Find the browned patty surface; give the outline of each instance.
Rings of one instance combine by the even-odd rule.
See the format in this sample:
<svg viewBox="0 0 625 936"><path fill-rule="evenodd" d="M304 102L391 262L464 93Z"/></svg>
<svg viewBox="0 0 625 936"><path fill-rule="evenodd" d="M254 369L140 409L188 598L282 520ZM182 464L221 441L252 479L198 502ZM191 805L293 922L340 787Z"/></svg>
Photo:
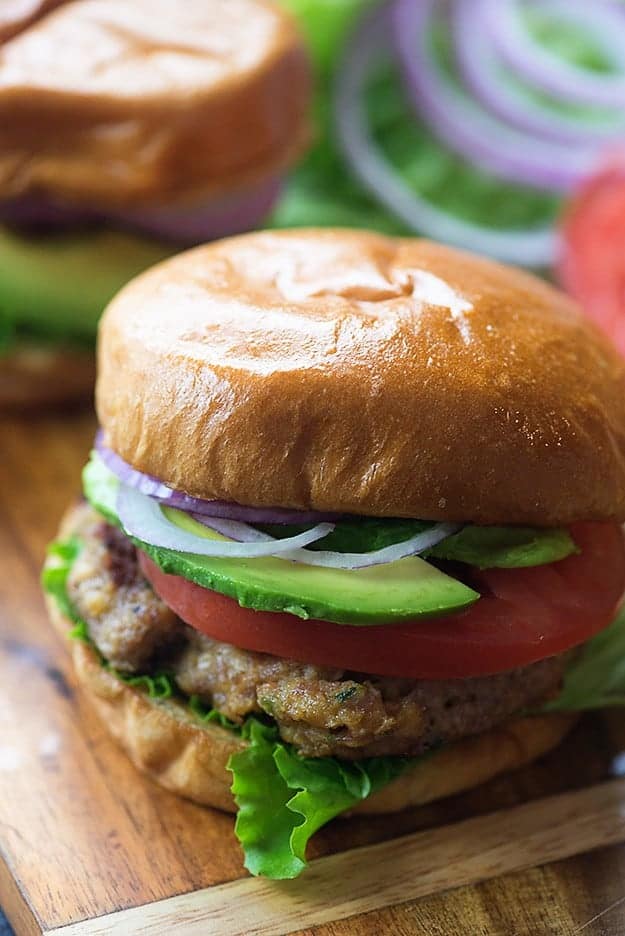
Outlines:
<svg viewBox="0 0 625 936"><path fill-rule="evenodd" d="M337 756L350 759L389 754L418 754L438 744L487 730L558 690L566 663L566 654L494 676L456 680L434 681L381 677L306 664L241 649L208 638L182 623L154 593L138 568L135 549L123 534L105 523L91 507L84 505L76 513L76 531L84 544L68 578L68 593L76 609L88 625L90 636L104 657L120 671L145 673L155 669L171 671L182 691L194 694L238 723L249 713L269 713L276 721L282 737L308 757Z"/></svg>

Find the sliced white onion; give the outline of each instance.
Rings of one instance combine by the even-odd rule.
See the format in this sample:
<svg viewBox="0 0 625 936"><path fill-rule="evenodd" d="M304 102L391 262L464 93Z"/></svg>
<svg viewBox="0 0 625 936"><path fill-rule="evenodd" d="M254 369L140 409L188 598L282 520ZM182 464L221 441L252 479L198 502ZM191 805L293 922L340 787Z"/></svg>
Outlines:
<svg viewBox="0 0 625 936"><path fill-rule="evenodd" d="M269 537L265 540L253 542L239 542L204 539L178 527L166 517L159 502L125 485L120 485L117 501L117 511L125 532L147 544L184 553L217 558L255 558L277 555L308 545L328 535L335 528L333 523L321 523L298 535L279 540Z"/></svg>
<svg viewBox="0 0 625 936"><path fill-rule="evenodd" d="M353 570L395 562L401 559L420 554L458 531L462 525L447 523L439 523L407 540L368 553L342 553L334 551L315 551L299 549L284 553L279 557L313 566Z"/></svg>
<svg viewBox="0 0 625 936"><path fill-rule="evenodd" d="M460 529L461 525L449 523L438 523L407 540L373 551L361 553L345 553L334 551L295 549L281 554L280 558L312 566L351 570L394 562L400 559L419 554L431 548ZM270 536L247 524L235 521L212 519L197 515L198 521L224 535L236 540L248 542L273 540Z"/></svg>
<svg viewBox="0 0 625 936"><path fill-rule="evenodd" d="M298 535L279 540L244 523L202 516L198 521L231 539L226 540L208 540L182 529L167 518L160 503L132 488L121 484L117 499L117 512L126 533L147 544L184 553L215 558L257 558L272 556L311 566L351 570L394 562L423 552L455 533L461 528L459 524L439 523L404 541L374 551L362 553L344 553L333 551L312 551L302 548L328 535L334 528L334 524L322 523Z"/></svg>
<svg viewBox="0 0 625 936"><path fill-rule="evenodd" d="M243 543L260 542L272 542L276 539L272 536L263 532L246 522L216 517L210 517L203 514L193 512L189 512L193 519L205 526L226 537L234 541Z"/></svg>

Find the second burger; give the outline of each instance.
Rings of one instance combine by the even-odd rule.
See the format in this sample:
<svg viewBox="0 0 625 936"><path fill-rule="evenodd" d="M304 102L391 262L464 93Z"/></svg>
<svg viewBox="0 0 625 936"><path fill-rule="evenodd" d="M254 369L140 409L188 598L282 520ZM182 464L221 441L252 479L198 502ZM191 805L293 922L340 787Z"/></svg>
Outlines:
<svg viewBox="0 0 625 936"><path fill-rule="evenodd" d="M256 227L269 212L280 190L281 177L308 144L309 66L303 44L289 14L268 0L186 0L182 5L165 0L63 0L22 5L12 19L0 16L0 396L0 405L47 402L88 393L92 380L91 348L99 315L114 293L137 273L180 248Z"/></svg>

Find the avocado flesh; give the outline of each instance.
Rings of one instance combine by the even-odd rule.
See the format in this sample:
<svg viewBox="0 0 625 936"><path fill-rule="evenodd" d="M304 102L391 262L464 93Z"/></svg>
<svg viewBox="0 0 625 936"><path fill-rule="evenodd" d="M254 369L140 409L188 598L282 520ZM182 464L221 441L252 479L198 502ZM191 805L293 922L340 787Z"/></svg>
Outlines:
<svg viewBox="0 0 625 936"><path fill-rule="evenodd" d="M166 573L181 576L201 586L231 596L242 606L258 610L286 612L304 619L311 618L352 625L382 625L452 613L467 607L480 598L478 593L418 557L411 557L387 564L354 570L330 569L310 566L272 557L245 560L202 557L148 545L130 537ZM119 482L95 454L83 474L85 495L95 508L111 522L122 527L116 511L116 501ZM222 538L184 513L168 508L167 512L171 520L182 528L205 538Z"/></svg>
<svg viewBox="0 0 625 936"><path fill-rule="evenodd" d="M48 336L56 335L94 341L99 315L118 290L137 274L173 253L172 248L159 242L107 229L87 230L80 233L24 236L0 225L0 318L5 318L19 330L35 335L39 332Z"/></svg>

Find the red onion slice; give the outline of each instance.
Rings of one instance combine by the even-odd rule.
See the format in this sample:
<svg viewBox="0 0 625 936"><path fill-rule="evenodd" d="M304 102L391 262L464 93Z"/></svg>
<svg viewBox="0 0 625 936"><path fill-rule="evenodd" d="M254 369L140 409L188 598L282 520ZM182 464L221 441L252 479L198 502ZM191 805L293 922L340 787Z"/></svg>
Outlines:
<svg viewBox="0 0 625 936"><path fill-rule="evenodd" d="M531 37L523 26L518 0L486 0L482 6L484 14L482 21L503 59L522 77L551 96L596 106L623 106L625 102L625 76L623 68L625 43L625 16L621 6L601 0L551 0L545 5L570 20L577 21L592 34L600 36L604 47L619 70L617 74L594 74L556 57Z"/></svg>
<svg viewBox="0 0 625 936"><path fill-rule="evenodd" d="M131 487L121 484L118 493L116 507L119 518L126 533L146 544L179 552L215 558L255 558L274 556L300 549L328 535L334 528L333 524L323 523L295 536L277 540L268 536L261 541L243 542L204 539L178 527L164 515L162 505L158 500L143 494Z"/></svg>
<svg viewBox="0 0 625 936"><path fill-rule="evenodd" d="M6 201L0 201L0 223L13 226L27 233L38 234L76 230L88 226L102 224L102 216L95 211L83 207L71 206L44 196L30 194Z"/></svg>
<svg viewBox="0 0 625 936"><path fill-rule="evenodd" d="M269 213L280 193L281 179L271 179L253 188L242 190L223 198L213 198L197 204L149 207L123 210L82 207L59 201L44 195L26 195L0 204L0 222L12 225L29 233L46 233L56 231L66 231L90 225L115 227L147 235L163 241L169 241L179 246L191 246L219 238L244 232L258 226Z"/></svg>
<svg viewBox="0 0 625 936"><path fill-rule="evenodd" d="M347 161L364 186L377 200L415 232L452 245L488 255L507 262L534 267L547 266L556 256L557 236L551 226L524 230L497 230L476 225L443 211L414 192L390 165L370 134L363 101L364 88L371 69L371 64L389 32L385 11L377 11L363 20L352 39L336 81L334 105L338 141Z"/></svg>
<svg viewBox="0 0 625 936"><path fill-rule="evenodd" d="M580 117L575 118L531 100L515 85L502 79L502 62L487 32L481 29L475 29L475 22L480 19L489 0L455 0L451 10L451 19L457 63L464 82L481 104L499 118L525 132L558 142L584 146L597 145L623 137L625 133L625 124L622 113L614 112L602 122L590 122ZM548 2L547 7L555 5Z"/></svg>
<svg viewBox="0 0 625 936"><path fill-rule="evenodd" d="M173 489L153 476L141 472L131 466L104 444L101 429L96 436L94 447L104 464L125 484L136 489L147 496L153 497L167 505L193 514L249 523L284 524L303 524L335 521L340 515L334 513L292 509L279 507L263 508L251 507L218 500L203 500Z"/></svg>
<svg viewBox="0 0 625 936"><path fill-rule="evenodd" d="M425 119L440 139L452 149L498 177L549 190L567 191L591 171L596 162L596 151L592 148L571 147L539 140L508 126L492 116L448 80L431 48L431 24L438 0L397 0L393 10L394 37L408 93L417 114Z"/></svg>
<svg viewBox="0 0 625 936"><path fill-rule="evenodd" d="M145 233L159 239L171 241L179 245L191 246L212 240L245 232L259 226L269 213L281 191L281 179L272 179L252 188L245 189L221 198L211 198L198 204L150 207L107 212L107 220L120 223L125 227Z"/></svg>
<svg viewBox="0 0 625 936"><path fill-rule="evenodd" d="M424 552L460 529L460 524L438 523L407 540L375 551L363 553L342 553L334 551L313 551L303 548L328 535L335 528L333 523L318 523L311 529L292 537L277 539L245 523L229 518L210 517L204 513L189 511L193 518L224 536L228 537L228 542L208 540L180 528L170 521L163 512L163 506L175 507L170 497L160 497L164 489L170 491L156 479L138 472L104 446L98 433L99 452L104 451L119 470L120 462L124 472L136 484L121 483L117 498L117 509L120 520L127 534L147 544L180 552L212 557L253 558L272 556L312 566L351 570L389 563ZM121 472L112 470L109 463L108 468L118 477ZM207 506L212 502L202 502Z"/></svg>

